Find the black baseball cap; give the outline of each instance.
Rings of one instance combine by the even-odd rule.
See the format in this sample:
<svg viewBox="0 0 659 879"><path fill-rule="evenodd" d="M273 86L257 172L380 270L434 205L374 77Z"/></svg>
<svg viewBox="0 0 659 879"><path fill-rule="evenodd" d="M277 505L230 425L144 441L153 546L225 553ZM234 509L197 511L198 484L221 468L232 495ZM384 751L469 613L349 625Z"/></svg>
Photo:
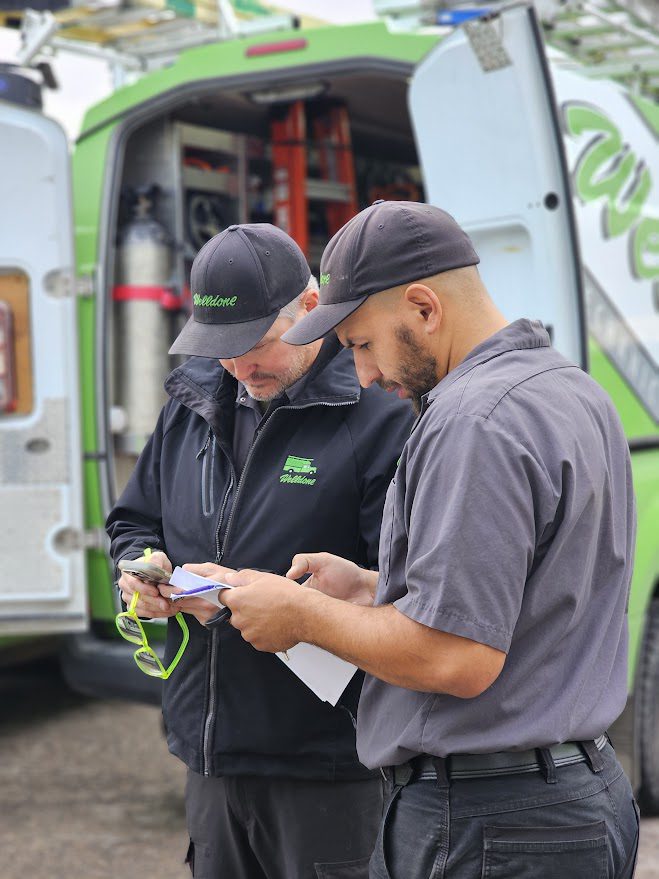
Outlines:
<svg viewBox="0 0 659 879"><path fill-rule="evenodd" d="M169 354L183 354L220 359L229 359L246 353L260 341L278 317L280 309L293 300L307 288L311 272L303 253L295 242L279 228L267 223L232 225L209 240L196 255L191 270L190 282L193 305L193 314L169 350Z"/></svg>
<svg viewBox="0 0 659 879"><path fill-rule="evenodd" d="M323 253L320 272L320 304L282 335L282 340L293 345L304 345L321 338L357 309L370 295L443 272L477 264L480 260L467 234L448 213L432 205L416 202L379 200L356 215L333 236Z"/></svg>

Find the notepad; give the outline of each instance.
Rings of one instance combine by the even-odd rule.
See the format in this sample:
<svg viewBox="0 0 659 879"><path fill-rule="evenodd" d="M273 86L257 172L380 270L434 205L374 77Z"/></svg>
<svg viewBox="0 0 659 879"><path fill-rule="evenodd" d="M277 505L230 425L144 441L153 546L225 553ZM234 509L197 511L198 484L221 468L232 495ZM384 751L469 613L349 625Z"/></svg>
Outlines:
<svg viewBox="0 0 659 879"><path fill-rule="evenodd" d="M177 566L170 578L169 585L184 589L184 592L172 594L170 599L174 602L181 599L191 597L202 597L206 600L222 605L219 595L225 589L235 588L228 584L219 583L215 580L194 574Z"/></svg>

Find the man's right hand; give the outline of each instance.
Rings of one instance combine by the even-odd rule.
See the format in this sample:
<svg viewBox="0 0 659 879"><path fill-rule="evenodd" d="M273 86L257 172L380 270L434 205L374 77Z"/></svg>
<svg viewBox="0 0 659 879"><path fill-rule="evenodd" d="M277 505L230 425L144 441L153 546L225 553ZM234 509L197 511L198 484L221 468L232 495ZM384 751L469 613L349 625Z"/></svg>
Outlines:
<svg viewBox="0 0 659 879"><path fill-rule="evenodd" d="M174 616L178 609L166 598L161 593L157 584L139 579L124 571L118 582L123 601L129 606L134 593L138 592L140 596L135 609L138 616L142 618L160 618ZM147 561L171 573L173 569L171 562L165 553L161 551L155 551L147 558L141 556L140 561Z"/></svg>
<svg viewBox="0 0 659 879"><path fill-rule="evenodd" d="M372 606L378 578L378 572L361 568L353 562L332 554L323 552L298 554L294 556L289 570L286 575L290 579L298 579L310 573L311 575L303 584L328 595L352 603L365 606Z"/></svg>

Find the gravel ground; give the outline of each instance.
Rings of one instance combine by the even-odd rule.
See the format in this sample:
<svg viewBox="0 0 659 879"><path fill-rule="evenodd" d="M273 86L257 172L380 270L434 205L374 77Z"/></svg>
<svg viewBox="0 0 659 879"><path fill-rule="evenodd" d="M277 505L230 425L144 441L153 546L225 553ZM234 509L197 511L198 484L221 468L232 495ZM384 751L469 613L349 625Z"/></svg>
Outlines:
<svg viewBox="0 0 659 879"><path fill-rule="evenodd" d="M2 755L0 762L0 879L190 879L189 871L182 863L187 847L183 802L184 768L167 752L160 726L160 714L156 708L122 702L89 701L72 693L65 688L54 665L42 663L15 670L0 670L0 747ZM642 820L641 847L636 879L659 878L659 817Z"/></svg>

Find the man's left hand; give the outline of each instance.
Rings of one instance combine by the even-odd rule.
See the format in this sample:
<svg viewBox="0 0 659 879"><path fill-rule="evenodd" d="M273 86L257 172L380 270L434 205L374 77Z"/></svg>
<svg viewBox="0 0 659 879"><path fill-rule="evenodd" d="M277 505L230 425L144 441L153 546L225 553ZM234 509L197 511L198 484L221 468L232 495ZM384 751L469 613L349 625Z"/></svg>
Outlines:
<svg viewBox="0 0 659 879"><path fill-rule="evenodd" d="M304 587L281 576L246 569L239 572L226 575L225 582L239 588L223 591L221 600L232 612L230 623L241 632L243 638L258 650L273 653L287 650L302 640L299 634L298 613L299 601Z"/></svg>
<svg viewBox="0 0 659 879"><path fill-rule="evenodd" d="M180 611L192 615L203 625L216 616L223 606L218 603L199 597L189 597L172 603L173 612ZM213 563L209 562L201 564L183 564L183 569L199 576L210 578L222 583L225 575L234 570ZM168 598L175 593L180 593L185 590L175 587L160 585L160 592Z"/></svg>

